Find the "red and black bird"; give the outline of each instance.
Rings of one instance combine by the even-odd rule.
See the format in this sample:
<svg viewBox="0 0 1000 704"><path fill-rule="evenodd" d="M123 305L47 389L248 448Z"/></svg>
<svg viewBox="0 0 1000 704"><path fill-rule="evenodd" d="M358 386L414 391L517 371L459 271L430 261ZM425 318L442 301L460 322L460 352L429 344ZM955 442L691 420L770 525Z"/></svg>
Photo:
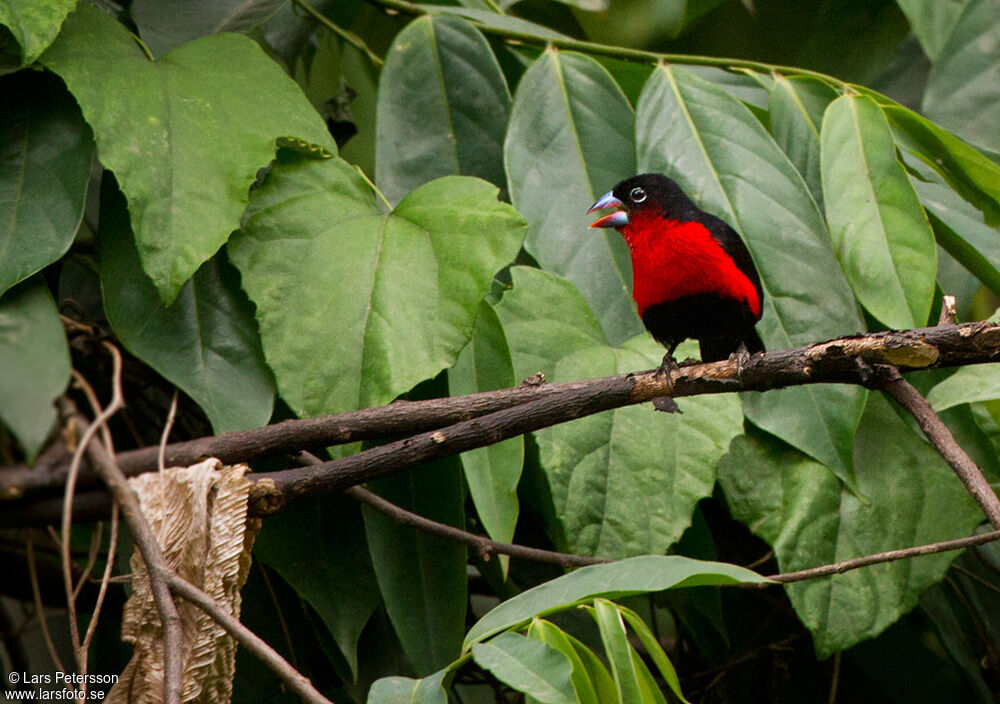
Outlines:
<svg viewBox="0 0 1000 704"><path fill-rule="evenodd" d="M676 182L661 174L641 174L621 182L596 202L588 212L610 208L617 209L592 223L590 227L613 227L622 235L630 250L633 275L633 296L641 319L653 337L668 349L663 366L676 365L672 354L681 341L689 338L698 339L703 362L725 360L733 354L764 352L764 346L754 327L762 314L763 293L760 279L748 250L738 234L724 221L700 209L681 189Z"/></svg>

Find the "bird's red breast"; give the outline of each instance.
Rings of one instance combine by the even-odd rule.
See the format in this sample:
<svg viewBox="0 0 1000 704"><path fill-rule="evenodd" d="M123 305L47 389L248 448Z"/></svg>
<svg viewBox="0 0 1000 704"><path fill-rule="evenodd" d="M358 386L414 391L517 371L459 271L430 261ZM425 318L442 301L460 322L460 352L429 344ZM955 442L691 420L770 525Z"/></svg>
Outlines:
<svg viewBox="0 0 1000 704"><path fill-rule="evenodd" d="M655 212L641 211L632 216L627 225L618 229L630 248L633 272L633 295L640 317L649 306L674 300L684 296L707 293L715 293L727 298L744 301L757 319L761 317L761 302L754 284L738 267L704 225L695 221L682 222L665 218Z"/></svg>

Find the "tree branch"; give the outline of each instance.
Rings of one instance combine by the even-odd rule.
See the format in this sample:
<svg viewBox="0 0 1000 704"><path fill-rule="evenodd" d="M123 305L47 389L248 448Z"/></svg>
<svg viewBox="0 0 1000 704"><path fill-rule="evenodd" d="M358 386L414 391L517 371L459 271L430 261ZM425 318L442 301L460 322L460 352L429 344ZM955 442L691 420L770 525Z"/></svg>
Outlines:
<svg viewBox="0 0 1000 704"><path fill-rule="evenodd" d="M166 452L168 464L191 464L208 455L227 463L345 442L433 430L315 467L303 467L248 476L256 484L250 509L257 515L270 515L294 498L314 492L337 491L419 462L444 457L603 410L639 403L668 393L669 381L652 371L560 384L523 385L515 388L429 401L392 403L387 406L316 419L290 421L258 429L168 445ZM905 331L874 333L837 339L804 347L778 350L751 357L740 372L736 360L686 366L672 374L674 397L741 391L760 391L811 383L849 383L873 386L871 367L888 364L906 371L1000 361L1000 326L982 322ZM0 514L0 526L51 521L51 515L28 503L11 503ZM155 469L157 446L120 454L130 474ZM22 495L27 489L23 468L0 469L0 496ZM49 471L35 486L59 487L58 472ZM98 497L85 495L93 516L99 509Z"/></svg>
<svg viewBox="0 0 1000 704"><path fill-rule="evenodd" d="M980 506L994 528L1000 530L1000 501L982 472L971 458L959 445L947 427L923 396L893 368L887 368L880 373L881 379L880 387L911 414L932 445L960 479L974 499Z"/></svg>
<svg viewBox="0 0 1000 704"><path fill-rule="evenodd" d="M851 559L836 563L785 573L767 576L770 580L783 584L837 574L867 566L908 558L962 549L981 545L1000 540L1000 529L965 538L955 539L903 549L894 550Z"/></svg>

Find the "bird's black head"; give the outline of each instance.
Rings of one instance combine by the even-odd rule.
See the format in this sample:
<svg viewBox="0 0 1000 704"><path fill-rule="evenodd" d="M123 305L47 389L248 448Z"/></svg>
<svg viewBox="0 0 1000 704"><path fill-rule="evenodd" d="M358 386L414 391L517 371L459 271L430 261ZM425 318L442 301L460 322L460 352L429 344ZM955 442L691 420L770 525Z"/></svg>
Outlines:
<svg viewBox="0 0 1000 704"><path fill-rule="evenodd" d="M696 206L674 181L661 174L649 173L635 176L620 182L610 191L595 202L588 212L609 208L619 209L593 222L590 227L625 227L629 222L631 217L643 211L654 212L659 216L675 220L687 220L697 211Z"/></svg>

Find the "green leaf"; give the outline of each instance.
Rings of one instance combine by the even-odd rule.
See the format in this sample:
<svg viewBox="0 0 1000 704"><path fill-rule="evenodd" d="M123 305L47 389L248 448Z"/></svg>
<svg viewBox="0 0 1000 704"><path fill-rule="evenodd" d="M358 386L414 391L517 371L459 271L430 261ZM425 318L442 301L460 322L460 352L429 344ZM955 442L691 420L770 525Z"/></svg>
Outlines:
<svg viewBox="0 0 1000 704"><path fill-rule="evenodd" d="M387 612L406 655L418 675L432 673L459 657L462 646L467 600L466 547L462 544L403 525L365 505L364 515L369 551ZM460 461L452 457L373 482L370 488L396 505L428 518L461 528L465 525Z"/></svg>
<svg viewBox="0 0 1000 704"><path fill-rule="evenodd" d="M773 546L782 572L792 571L885 551L965 536L983 519L981 513L960 482L935 451L902 420L882 396L872 394L855 442L855 462L860 491L871 499L868 506L849 493L817 463L766 438L742 438L734 441L730 454L719 463L719 479L732 515ZM923 590L941 579L956 553L948 553L876 565L834 576L788 584L786 589L794 608L812 634L817 654L821 658L877 635L914 606Z"/></svg>
<svg viewBox="0 0 1000 704"><path fill-rule="evenodd" d="M814 78L797 76L788 78L776 74L769 96L768 105L770 131L777 143L788 156L808 185L811 194L818 204L822 204L822 187L820 167L820 130L823 114L828 104L837 97L836 92L826 84Z"/></svg>
<svg viewBox="0 0 1000 704"><path fill-rule="evenodd" d="M674 555L669 556L647 555L624 559L617 562L587 566L528 590L502 603L490 611L471 628L465 637L463 651L467 651L471 645L509 628L527 624L532 618L569 609L597 597L615 598L628 595L660 591L673 588L742 583L759 583L767 581L755 572L733 565L716 562L700 561Z"/></svg>
<svg viewBox="0 0 1000 704"><path fill-rule="evenodd" d="M254 545L254 555L277 572L318 614L329 631L356 678L358 671L358 643L362 630L379 604L378 586L367 549L361 514L356 501L340 495L303 501L292 511L282 512L268 519Z"/></svg>
<svg viewBox="0 0 1000 704"><path fill-rule="evenodd" d="M535 436L554 505L571 553L597 555L613 559L642 554L661 554L680 537L690 523L695 504L713 492L716 462L727 452L730 441L743 432L742 412L735 394L681 399L682 414L657 413L649 405L628 407L593 415L536 432ZM646 335L621 348L593 347L563 357L552 381L563 382L630 372L656 367L662 358L662 349Z"/></svg>
<svg viewBox="0 0 1000 704"><path fill-rule="evenodd" d="M597 692L589 674L585 663L571 641L569 635L550 622L540 619L534 619L528 629L527 636L538 640L561 653L568 659L572 666L571 680L577 703L582 704L599 704L602 700L598 698Z"/></svg>
<svg viewBox="0 0 1000 704"><path fill-rule="evenodd" d="M565 654L539 640L508 632L501 634L485 643L477 643L472 646L472 656L476 663L493 674L497 679L545 704L575 704L577 700L572 682L572 664Z"/></svg>
<svg viewBox="0 0 1000 704"><path fill-rule="evenodd" d="M276 140L286 140L325 156L335 149L323 123L299 89L254 41L240 35L218 34L185 44L157 61L150 61L128 31L105 13L83 3L67 19L57 40L41 58L43 64L64 79L95 134L101 164L113 171L126 197L143 266L168 305L201 264L213 255L237 227L258 170L274 158Z"/></svg>
<svg viewBox="0 0 1000 704"><path fill-rule="evenodd" d="M802 345L860 331L862 326L852 295L829 244L829 233L801 176L749 110L722 89L677 68L663 66L653 73L637 106L637 146L640 171L660 171L677 181L702 208L724 219L743 236L758 268L765 292L763 320L757 326L765 343L772 349ZM865 390L843 385L809 385L775 392L743 395L744 413L753 423L822 461L845 482L852 484L851 445L864 403Z"/></svg>
<svg viewBox="0 0 1000 704"><path fill-rule="evenodd" d="M0 110L0 163L4 164L0 177L0 211L4 212L0 229L0 295L12 286L60 258L69 248L82 218L94 154L92 136L75 102L58 79L50 74L31 71L22 71L0 79L0 92L4 97Z"/></svg>
<svg viewBox="0 0 1000 704"><path fill-rule="evenodd" d="M576 286L566 279L531 267L517 266L510 268L513 284L496 307L496 312L503 325L512 356L516 379L524 379L537 372L541 372L548 378L554 378L557 360L575 351L607 343L601 325Z"/></svg>
<svg viewBox="0 0 1000 704"><path fill-rule="evenodd" d="M629 294L631 271L627 247L621 237L611 229L588 229L593 218L585 213L591 204L619 181L635 174L633 143L633 111L623 93L605 69L593 59L576 53L547 51L534 62L518 84L505 145L505 157L511 201L528 220L530 230L524 246L542 268L570 279L580 289L612 343L620 343L643 329Z"/></svg>
<svg viewBox="0 0 1000 704"><path fill-rule="evenodd" d="M969 5L969 0L897 0L897 3L907 17L911 28L918 39L927 57L934 61L938 58L957 23L965 7Z"/></svg>
<svg viewBox="0 0 1000 704"><path fill-rule="evenodd" d="M932 231L908 176L896 157L895 147L887 121L877 104L868 97L844 95L833 102L825 113L821 137L823 187L832 238L847 278L859 300L872 315L890 327L901 330L926 324L933 298L936 270L936 250Z"/></svg>
<svg viewBox="0 0 1000 704"><path fill-rule="evenodd" d="M618 610L628 624L633 630L659 671L662 678L681 701L688 704L682 693L679 680L676 671L662 647L656 636L636 612L621 605L617 605Z"/></svg>
<svg viewBox="0 0 1000 704"><path fill-rule="evenodd" d="M1000 57L1000 0L970 0L933 65L924 94L921 111L934 121L974 144L994 152L1000 151L1000 83L997 79Z"/></svg>
<svg viewBox="0 0 1000 704"><path fill-rule="evenodd" d="M969 272L996 293L1000 294L1000 248L997 241L1000 236L996 228L985 224L983 214L958 195L926 161L910 152L903 152L904 162L913 175L911 180L931 223L937 242ZM942 273L939 260L939 280Z"/></svg>
<svg viewBox="0 0 1000 704"><path fill-rule="evenodd" d="M131 6L131 15L145 44L157 55L161 55L186 42L208 35L224 32L245 33L264 22L283 4L283 0L214 0L208 3L197 0L135 0Z"/></svg>
<svg viewBox="0 0 1000 704"><path fill-rule="evenodd" d="M885 97L873 95L892 124L896 141L902 148L910 151L938 173L960 196L983 212L987 223L993 226L1000 224L1000 165L991 161L972 147L913 111L895 104L884 104Z"/></svg>
<svg viewBox="0 0 1000 704"><path fill-rule="evenodd" d="M430 676L417 680L405 677L388 677L377 680L370 689L367 700L367 704L448 704L448 697L444 687L444 680L451 670L446 668Z"/></svg>
<svg viewBox="0 0 1000 704"><path fill-rule="evenodd" d="M412 22L393 40L379 84L376 136L376 182L389 201L396 202L411 190L439 176L462 174L480 177L499 186L504 184L502 147L510 106L510 96L503 74L485 37L473 26L461 18L444 16L424 16Z"/></svg>
<svg viewBox="0 0 1000 704"><path fill-rule="evenodd" d="M632 657L632 648L628 641L624 623L622 617L613 603L603 599L595 599L593 615L598 626L606 654L617 689L619 702L642 702L649 701L642 694L638 675Z"/></svg>
<svg viewBox="0 0 1000 704"><path fill-rule="evenodd" d="M520 436L463 453L461 459L467 484L480 521L489 536L500 542L512 542L519 512L517 487L524 461L524 438ZM500 321L492 306L483 300L480 304L471 340L459 355L453 368L448 371L449 394L456 396L511 387L516 385L510 350Z"/></svg>
<svg viewBox="0 0 1000 704"><path fill-rule="evenodd" d="M194 399L207 414L216 433L254 428L266 425L272 414L275 390L272 374L266 365L250 302L239 286L239 276L221 254L203 264L192 279L187 282L169 307L164 307L153 284L141 268L122 195L109 174L103 183L99 239L101 287L107 319L124 347Z"/></svg>
<svg viewBox="0 0 1000 704"><path fill-rule="evenodd" d="M27 455L29 462L33 462L55 423L57 414L53 402L64 391L69 380L70 368L69 351L52 295L41 278L36 277L18 285L0 297L0 379L0 419L12 431Z"/></svg>
<svg viewBox="0 0 1000 704"><path fill-rule="evenodd" d="M496 200L497 189L478 179L454 176L435 180L410 193L389 215L380 211L375 195L360 173L338 158L320 162L293 156L274 166L263 186L255 190L243 231L228 244L231 257L243 275L243 284L257 308L264 349L282 395L296 413L303 416L339 412L383 404L451 365L471 336L479 303L487 292L494 273L514 259L524 235L523 223L511 207Z"/></svg>
<svg viewBox="0 0 1000 704"><path fill-rule="evenodd" d="M614 45L624 45L641 48L650 47L678 37L706 14L721 4L724 0L639 0L626 5L615 3L611 11L592 15L577 14L577 18L591 41Z"/></svg>
<svg viewBox="0 0 1000 704"><path fill-rule="evenodd" d="M52 42L58 34L65 18L76 7L76 0L0 0L0 25L4 25L8 28L20 45L21 62L25 65L32 63Z"/></svg>
<svg viewBox="0 0 1000 704"><path fill-rule="evenodd" d="M939 412L958 405L982 401L990 401L1000 399L1000 364L982 364L959 368L956 372L934 386L927 395L927 399L935 410Z"/></svg>

